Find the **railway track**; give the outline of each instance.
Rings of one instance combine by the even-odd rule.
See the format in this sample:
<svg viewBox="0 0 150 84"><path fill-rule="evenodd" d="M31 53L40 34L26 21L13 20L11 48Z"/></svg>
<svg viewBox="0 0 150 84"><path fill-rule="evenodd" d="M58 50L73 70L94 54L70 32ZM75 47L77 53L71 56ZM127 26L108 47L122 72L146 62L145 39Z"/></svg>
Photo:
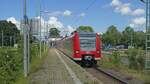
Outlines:
<svg viewBox="0 0 150 84"><path fill-rule="evenodd" d="M84 69L95 77L101 81L105 84L130 84L128 82L112 74L107 72L99 67L95 66L90 68L85 68L84 66ZM72 60L74 59L72 59L66 54L60 50L59 49L57 49L61 52L66 56Z"/></svg>
<svg viewBox="0 0 150 84"><path fill-rule="evenodd" d="M91 68L83 68L90 73L95 77L100 80L104 82L104 84L128 84L128 82L110 73L109 73L102 69L98 67L95 67Z"/></svg>

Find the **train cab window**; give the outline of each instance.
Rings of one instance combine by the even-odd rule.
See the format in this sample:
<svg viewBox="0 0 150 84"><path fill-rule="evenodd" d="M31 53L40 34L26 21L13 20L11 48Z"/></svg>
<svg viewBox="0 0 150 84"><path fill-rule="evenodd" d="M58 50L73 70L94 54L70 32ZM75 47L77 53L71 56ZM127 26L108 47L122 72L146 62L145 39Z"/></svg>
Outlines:
<svg viewBox="0 0 150 84"><path fill-rule="evenodd" d="M96 34L82 34L78 35L80 36L79 40L80 38L80 49L83 50L87 50L85 51L89 50L89 51L97 49L96 48Z"/></svg>

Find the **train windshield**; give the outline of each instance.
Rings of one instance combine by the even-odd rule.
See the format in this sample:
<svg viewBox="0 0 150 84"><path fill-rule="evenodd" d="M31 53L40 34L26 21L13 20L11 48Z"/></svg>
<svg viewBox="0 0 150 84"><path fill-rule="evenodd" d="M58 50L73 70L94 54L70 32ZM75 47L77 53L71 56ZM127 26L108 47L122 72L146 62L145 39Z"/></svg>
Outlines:
<svg viewBox="0 0 150 84"><path fill-rule="evenodd" d="M96 50L96 34L92 33L94 34L79 34L80 38L80 46L81 50L87 50L85 51L89 50L87 51Z"/></svg>

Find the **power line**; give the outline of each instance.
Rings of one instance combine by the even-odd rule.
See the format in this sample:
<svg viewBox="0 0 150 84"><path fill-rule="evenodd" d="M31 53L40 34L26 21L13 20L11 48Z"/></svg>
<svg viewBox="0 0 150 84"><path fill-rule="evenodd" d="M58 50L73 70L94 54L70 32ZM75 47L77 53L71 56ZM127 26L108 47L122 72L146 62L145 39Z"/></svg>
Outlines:
<svg viewBox="0 0 150 84"><path fill-rule="evenodd" d="M96 0L93 0L91 3L86 9L87 10L93 6L95 4Z"/></svg>
<svg viewBox="0 0 150 84"><path fill-rule="evenodd" d="M95 4L97 0L94 0L83 10L87 11ZM76 24L81 18L81 16L78 16L80 17L76 17L78 18L71 24L72 26Z"/></svg>

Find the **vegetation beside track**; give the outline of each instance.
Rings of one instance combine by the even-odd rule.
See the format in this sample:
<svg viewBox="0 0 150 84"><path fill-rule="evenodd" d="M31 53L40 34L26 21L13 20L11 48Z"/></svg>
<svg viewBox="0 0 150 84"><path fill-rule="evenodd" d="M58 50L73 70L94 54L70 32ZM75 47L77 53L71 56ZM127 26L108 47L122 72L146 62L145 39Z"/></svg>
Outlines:
<svg viewBox="0 0 150 84"><path fill-rule="evenodd" d="M6 47L0 48L0 83L3 84L22 84L23 80L25 80L25 78L23 76L23 49L19 44L19 47L17 48L10 47ZM39 57L38 50L39 50L38 45L32 44L31 45L31 52L30 50L31 55L30 62L31 62L30 67L30 73L31 73L38 69L38 68L42 62L44 58L43 56L41 60ZM46 56L46 53L48 52L43 52L43 54L41 55ZM20 83L15 83L18 82L21 81Z"/></svg>
<svg viewBox="0 0 150 84"><path fill-rule="evenodd" d="M22 65L23 65L22 61L22 57L20 53L19 52L18 53L19 49L11 48L6 47L8 48L0 48L0 78L1 84L12 84L21 72L23 67Z"/></svg>
<svg viewBox="0 0 150 84"><path fill-rule="evenodd" d="M106 69L110 69L115 71L118 72L122 73L124 76L128 76L130 78L135 78L139 80L141 80L147 83L150 83L150 72L145 70L144 69L144 60L145 54L144 56L144 51L140 49L129 49L124 53L126 54L128 59L129 65L127 65L121 62L120 59L121 61L120 56L121 58L120 53L121 52L115 51L111 54L104 54L104 55L99 65L104 68Z"/></svg>
<svg viewBox="0 0 150 84"><path fill-rule="evenodd" d="M42 46L42 55L40 58L39 53L39 45L35 44L34 44L32 45L31 46L31 52L30 50L31 54L31 57L30 62L31 60L30 67L30 73L28 78L25 78L22 72L21 74L20 74L16 80L14 84L29 84L30 78L31 78L30 74L37 71L40 67L42 63L43 63L45 58L46 58L48 52L47 48L44 53L44 46Z"/></svg>

